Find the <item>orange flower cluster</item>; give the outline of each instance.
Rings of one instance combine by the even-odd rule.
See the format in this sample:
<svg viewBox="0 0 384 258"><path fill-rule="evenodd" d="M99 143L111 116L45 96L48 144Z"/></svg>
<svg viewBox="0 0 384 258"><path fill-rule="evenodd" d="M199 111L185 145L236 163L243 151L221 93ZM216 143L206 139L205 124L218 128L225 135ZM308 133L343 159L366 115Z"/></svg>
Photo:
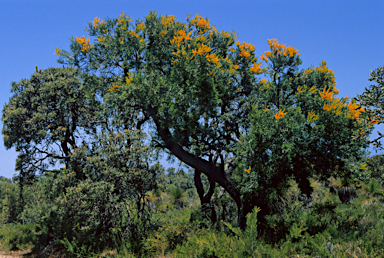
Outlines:
<svg viewBox="0 0 384 258"><path fill-rule="evenodd" d="M168 26L166 25L170 24L174 23L175 19L176 18L172 15L167 15L169 16L164 16L160 17L162 18L162 25L164 26Z"/></svg>
<svg viewBox="0 0 384 258"><path fill-rule="evenodd" d="M252 67L250 69L252 72L257 73L261 71L261 63L254 63Z"/></svg>
<svg viewBox="0 0 384 258"><path fill-rule="evenodd" d="M358 119L359 115L366 110L365 109L365 108L357 105L355 100L352 100L347 106L349 113L344 115L349 118L351 118Z"/></svg>
<svg viewBox="0 0 384 258"><path fill-rule="evenodd" d="M255 49L254 45L251 44L247 42L248 43L242 42L244 43L240 43L238 40L235 44L236 45L239 47L240 52L240 56L248 59L251 55L251 53L246 50L253 51L255 51Z"/></svg>
<svg viewBox="0 0 384 258"><path fill-rule="evenodd" d="M378 124L378 120L374 118L371 118L369 124L370 129L373 125Z"/></svg>
<svg viewBox="0 0 384 258"><path fill-rule="evenodd" d="M340 102L338 98L329 103L325 103L323 106L323 109L327 111L331 111L334 110L334 112L336 115L340 115L342 112L341 110L344 106L345 105L341 102Z"/></svg>
<svg viewBox="0 0 384 258"><path fill-rule="evenodd" d="M266 79L262 79L261 81L260 79L260 83L266 83L268 81Z"/></svg>
<svg viewBox="0 0 384 258"><path fill-rule="evenodd" d="M84 36L81 38L75 37L76 41L80 44L82 45L82 51L84 51L90 48L93 48L93 45L90 45L90 40L88 36L86 40L85 36Z"/></svg>
<svg viewBox="0 0 384 258"><path fill-rule="evenodd" d="M236 45L239 47L240 51L242 51L248 49L251 51L255 51L255 46L247 42L240 43L238 40L235 44Z"/></svg>
<svg viewBox="0 0 384 258"><path fill-rule="evenodd" d="M307 121L310 123L319 119L319 116L316 114L315 113L312 109L311 112L308 113Z"/></svg>
<svg viewBox="0 0 384 258"><path fill-rule="evenodd" d="M185 30L181 30L177 32L177 36L176 34L173 39L169 42L173 44L178 44L178 45L183 42L187 42L187 41L192 38L191 37L192 31L187 34Z"/></svg>
<svg viewBox="0 0 384 258"><path fill-rule="evenodd" d="M349 118L358 119L361 113L365 111L365 108L360 106L356 104L356 100L352 100L349 104L345 104L345 99L346 101L349 97L345 97L343 101L338 98L335 98L334 95L339 93L339 89L334 88L332 92L331 89L326 90L324 87L323 92L319 92L320 97L325 100L329 101L330 102L323 105L323 109L327 111L331 111L333 110L336 115L338 115L342 114L342 108L346 107L348 111L348 112L343 115L346 115L344 116Z"/></svg>
<svg viewBox="0 0 384 258"><path fill-rule="evenodd" d="M298 92L301 93L305 92L305 91L300 85L297 89Z"/></svg>
<svg viewBox="0 0 384 258"><path fill-rule="evenodd" d="M296 53L297 55L298 51L295 47L291 47L291 46L286 47L286 44L279 43L277 39L268 39L268 41L271 51L267 51L263 54L260 57L260 59L266 62L267 62L268 59L273 53L274 55L279 54L283 54L283 56L288 56L293 57ZM265 57L264 55L265 53Z"/></svg>
<svg viewBox="0 0 384 258"><path fill-rule="evenodd" d="M249 52L245 51L241 51L240 54L240 56L245 58L248 59L249 58L251 54Z"/></svg>
<svg viewBox="0 0 384 258"><path fill-rule="evenodd" d="M128 16L128 20L125 13L123 12L122 12L119 17L118 20L117 26L118 25L124 22L125 21L131 22L132 20L130 16Z"/></svg>
<svg viewBox="0 0 384 258"><path fill-rule="evenodd" d="M317 91L316 87L314 86L313 85L310 89L311 93L315 94Z"/></svg>
<svg viewBox="0 0 384 258"><path fill-rule="evenodd" d="M108 91L112 92L120 90L121 86L117 85L112 85L111 89L110 87Z"/></svg>
<svg viewBox="0 0 384 258"><path fill-rule="evenodd" d="M332 101L334 97L333 95L334 93L329 87L328 91L325 87L323 90L323 92L319 92L320 97L325 100Z"/></svg>
<svg viewBox="0 0 384 258"><path fill-rule="evenodd" d="M176 52L172 52L173 55L180 56L182 54L184 57L186 55L186 51L184 46L183 45L182 49L178 49Z"/></svg>
<svg viewBox="0 0 384 258"><path fill-rule="evenodd" d="M221 64L219 60L218 56L216 56L213 52L212 54L208 54L207 53L206 58L209 62L213 62L214 63L219 67L221 66Z"/></svg>
<svg viewBox="0 0 384 258"><path fill-rule="evenodd" d="M310 74L314 72L319 72L325 74L325 78L330 79L331 82L334 86L336 83L336 79L334 73L331 69L328 68L328 63L327 65L326 61L322 61L321 65L318 67L313 67L309 69L305 69L303 74L305 75L303 76L307 76Z"/></svg>
<svg viewBox="0 0 384 258"><path fill-rule="evenodd" d="M212 29L215 31L216 29L212 26L210 25L209 20L209 19L202 18L200 15L195 15L195 16L190 22L191 25L198 27L198 33L201 34L202 34Z"/></svg>
<svg viewBox="0 0 384 258"><path fill-rule="evenodd" d="M284 110L286 109L282 110L280 108L279 112L274 115L275 119L277 119L277 120L282 118L288 113L283 111L286 111Z"/></svg>
<svg viewBox="0 0 384 258"><path fill-rule="evenodd" d="M145 24L143 23L139 23L141 24L137 24L136 29L136 30L140 31L141 30L145 30Z"/></svg>
<svg viewBox="0 0 384 258"><path fill-rule="evenodd" d="M94 27L99 27L97 26L102 25L106 23L99 18L97 17L96 16L92 22Z"/></svg>
<svg viewBox="0 0 384 258"><path fill-rule="evenodd" d="M204 44L201 44L198 49L194 49L192 50L193 54L194 57L197 54L201 55L208 54L212 49L212 48Z"/></svg>
<svg viewBox="0 0 384 258"><path fill-rule="evenodd" d="M105 41L105 38L102 36L98 36L100 37L97 37L97 39L100 43L101 42Z"/></svg>
<svg viewBox="0 0 384 258"><path fill-rule="evenodd" d="M279 43L277 39L267 39L269 45L271 49L280 49L285 47L286 45L287 44L283 44Z"/></svg>
<svg viewBox="0 0 384 258"><path fill-rule="evenodd" d="M135 30L131 30L130 32L129 30L129 34L130 34L136 37L137 38L139 38L139 36L136 32Z"/></svg>
<svg viewBox="0 0 384 258"><path fill-rule="evenodd" d="M326 61L322 61L322 63L320 67L316 67L315 71L316 71L327 74L327 76L326 77L330 79L332 84L336 84L336 79L334 75L334 72L330 69L329 69L327 64Z"/></svg>
<svg viewBox="0 0 384 258"><path fill-rule="evenodd" d="M61 49L57 48L55 48L55 50L54 54L56 55L60 55L61 51Z"/></svg>
<svg viewBox="0 0 384 258"><path fill-rule="evenodd" d="M290 57L293 57L295 53L296 55L298 51L296 48L289 46L285 48L283 54L285 57L288 53Z"/></svg>
<svg viewBox="0 0 384 258"><path fill-rule="evenodd" d="M127 85L128 85L132 82L133 78L133 77L128 76L126 77L125 77Z"/></svg>
<svg viewBox="0 0 384 258"><path fill-rule="evenodd" d="M220 36L223 38L229 38L231 36L228 32L223 30L223 31L220 32Z"/></svg>

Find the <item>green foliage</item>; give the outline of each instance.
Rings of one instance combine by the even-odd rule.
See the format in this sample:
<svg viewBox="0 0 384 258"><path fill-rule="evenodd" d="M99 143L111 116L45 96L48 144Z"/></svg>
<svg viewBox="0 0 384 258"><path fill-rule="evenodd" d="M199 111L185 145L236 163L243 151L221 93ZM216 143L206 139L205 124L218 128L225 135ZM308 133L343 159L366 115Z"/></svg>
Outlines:
<svg viewBox="0 0 384 258"><path fill-rule="evenodd" d="M176 172L174 172L176 168L169 168L165 177L168 181L168 186L174 185L175 187L183 189L185 192L189 189L194 189L194 185L193 174L189 172L190 173L186 173L181 169L180 169Z"/></svg>
<svg viewBox="0 0 384 258"><path fill-rule="evenodd" d="M21 212L22 206L21 208L20 191L18 182L13 182L9 179L2 177L0 179L0 225L17 222L19 213Z"/></svg>
<svg viewBox="0 0 384 258"><path fill-rule="evenodd" d="M144 250L151 255L160 255L164 256L166 252L174 249L188 239L190 232L189 219L191 214L189 210L184 209L182 210L174 211L167 214L162 214L159 221L159 228L155 231L151 232L147 239L144 240Z"/></svg>
<svg viewBox="0 0 384 258"><path fill-rule="evenodd" d="M371 125L384 123L384 104L383 100L384 96L384 66L380 66L374 70L371 70L369 81L373 81L377 84L371 85L365 89L365 91L360 95L358 95L358 99L363 105L367 107L367 114L366 112L367 117L373 118ZM376 132L380 135L371 142L378 149L383 149L380 139L384 137L384 135L380 132Z"/></svg>
<svg viewBox="0 0 384 258"><path fill-rule="evenodd" d="M372 180L367 184L362 187L370 194L374 196L376 195L381 196L383 196L384 191L380 181L376 180Z"/></svg>
<svg viewBox="0 0 384 258"><path fill-rule="evenodd" d="M16 169L19 173L16 178L21 182L22 186L34 179L36 174L45 172L59 161L63 163L68 160L69 155L86 136L80 132L91 133L95 128L91 122L97 112L98 108L97 102L87 100L84 93L81 89L82 81L78 69L69 68L54 68L39 70L32 75L30 79L12 83L11 93L13 94L8 103L4 106L2 118L4 122L4 126L2 132L4 136L4 145L8 149L14 146L19 154L16 163Z"/></svg>
<svg viewBox="0 0 384 258"><path fill-rule="evenodd" d="M45 176L40 176L38 181L33 184L24 187L23 191L23 195L25 203L23 210L18 216L18 220L25 224L38 223L42 217L46 216L52 208L54 202L55 196L52 191L54 186L54 177L55 173L46 173Z"/></svg>
<svg viewBox="0 0 384 258"><path fill-rule="evenodd" d="M376 156L368 157L366 163L367 163L367 167L371 172L371 177L379 180L384 181L384 155L374 155Z"/></svg>
<svg viewBox="0 0 384 258"><path fill-rule="evenodd" d="M228 236L223 232L214 232L203 229L196 233L198 234L192 236L185 244L177 246L177 248L175 249L173 257L212 257L241 257L237 251L237 247L236 243L232 237Z"/></svg>
<svg viewBox="0 0 384 258"><path fill-rule="evenodd" d="M14 224L5 224L0 226L0 249L11 251L20 250L24 250L31 247L36 243L37 239L35 232L35 224L28 224L24 225Z"/></svg>
<svg viewBox="0 0 384 258"><path fill-rule="evenodd" d="M60 172L54 180L51 192L55 197L53 205L49 212L42 219L43 232L50 235L61 242L66 250L74 255L80 256L89 250L96 252L108 247L114 247L113 236L120 232L131 241L133 250L138 251L141 247L141 241L149 232L152 226L150 212L146 202L146 194L157 187L156 181L162 172L162 166L156 165L148 168L149 154L149 149L142 146L140 132L127 132L100 136L98 144L94 143L91 149L86 146L79 147L71 158L69 164L85 164L81 172L86 179L80 180L76 179L75 167L70 166Z"/></svg>

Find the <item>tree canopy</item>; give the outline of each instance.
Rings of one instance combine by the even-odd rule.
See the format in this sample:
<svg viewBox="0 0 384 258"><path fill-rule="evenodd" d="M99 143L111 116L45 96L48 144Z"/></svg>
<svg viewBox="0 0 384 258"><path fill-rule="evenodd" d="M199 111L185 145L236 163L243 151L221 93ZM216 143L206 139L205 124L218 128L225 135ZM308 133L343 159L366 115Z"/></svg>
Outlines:
<svg viewBox="0 0 384 258"><path fill-rule="evenodd" d="M260 56L256 55L255 46L249 43L236 41L237 37L235 32L218 31L210 22L208 18L187 16L187 22L180 22L173 15L163 16L151 11L143 20L134 21L123 13L117 18L102 20L96 17L86 30L93 40L85 36L71 38L70 50L55 49L61 64L75 67L88 76L82 87L90 103L100 98L108 104L105 109L118 114L122 129L141 129L142 125L149 124L152 146L169 154L195 169L195 182L198 190L200 173L205 173L214 189L216 183L229 193L238 206L238 225L244 229L246 221L245 215L255 206L262 207L262 215L271 211L270 203L277 200L289 180L296 180L304 194L309 195L311 191L308 179L312 175L323 179L333 174L341 175L350 181L364 174L365 166L362 160L367 143L367 138L375 121L363 116L365 109L354 100L348 102L348 97L339 98L334 75L324 60L320 66L302 70L300 66L302 62L297 49L278 42L276 38L268 40L270 49Z"/></svg>

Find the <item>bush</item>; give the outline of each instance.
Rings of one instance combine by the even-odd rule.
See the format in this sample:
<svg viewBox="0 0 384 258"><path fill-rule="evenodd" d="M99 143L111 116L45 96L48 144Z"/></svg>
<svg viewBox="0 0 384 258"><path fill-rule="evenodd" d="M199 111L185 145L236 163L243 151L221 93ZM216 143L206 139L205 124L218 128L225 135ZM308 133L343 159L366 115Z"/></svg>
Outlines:
<svg viewBox="0 0 384 258"><path fill-rule="evenodd" d="M17 221L19 213L20 215L21 209L20 190L18 182L13 182L9 179L2 177L0 179L0 225L5 224L18 222Z"/></svg>
<svg viewBox="0 0 384 258"><path fill-rule="evenodd" d="M55 202L55 206L51 209L50 213L43 217L41 224L46 227L46 231L63 244L68 254L75 255L81 255L88 251L96 252L102 250L104 247L113 246L113 239L112 235L120 230L124 232L128 230L128 223L122 223L122 219L126 208L124 203L120 203L117 196L113 194L114 186L108 182L93 182L89 179L81 182L76 186L68 187L65 193L58 197Z"/></svg>
<svg viewBox="0 0 384 258"><path fill-rule="evenodd" d="M10 251L20 250L24 250L32 246L37 242L37 238L35 232L35 224L19 225L21 224L8 224L0 226L0 239L1 243L0 248Z"/></svg>

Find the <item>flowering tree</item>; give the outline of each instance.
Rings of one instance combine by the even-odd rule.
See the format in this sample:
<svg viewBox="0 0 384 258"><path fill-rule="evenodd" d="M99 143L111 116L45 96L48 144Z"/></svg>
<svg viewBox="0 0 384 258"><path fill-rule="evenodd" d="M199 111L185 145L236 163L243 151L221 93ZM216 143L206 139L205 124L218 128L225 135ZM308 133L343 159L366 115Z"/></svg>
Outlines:
<svg viewBox="0 0 384 258"><path fill-rule="evenodd" d="M123 13L118 18L101 20L96 17L87 30L93 41L84 36L72 38L70 52L58 48L54 53L60 56L59 62L81 68L84 72L98 76L99 83L88 84L88 96L97 96L95 87L102 85L100 95L106 99L121 99L117 108L126 111L139 112L137 116L137 127L148 122L151 127L152 141L157 148L165 150L196 170L195 182L199 192L199 173L204 173L213 182L212 187L217 183L229 193L238 206L238 225L245 228L245 216L251 206L259 203L253 200L248 204L252 190L244 191L244 187L253 188L248 184L242 185L245 177L250 176L254 183L258 181L259 164L266 162L273 163L277 174L286 172L276 164L283 164L286 149L295 150L288 137L299 140L304 144L302 158L295 160L296 164L309 158L303 165L307 168L312 160L325 160L328 165L324 170L332 169L350 150L341 146L342 153L332 153L332 160L328 161L332 148L322 146L328 142L321 133L325 133L329 137L336 136L331 131L341 125L349 125L340 143L353 145L357 153L364 145L350 138L356 130L365 128L366 122L358 120L361 111L355 103L333 97L337 93L333 74L324 62L320 67L299 71L300 59L297 49L281 44L276 40L269 40L271 49L259 58L255 55L255 47L251 44L237 41L235 32L219 31L209 23L209 19L198 16L188 17L186 23L180 22L173 16L160 16L152 12L145 19L134 22ZM298 173L297 179L306 193L308 192L307 175ZM269 81L262 78L262 74L268 75ZM259 141L246 140L256 136ZM268 62L264 68L261 61ZM341 120L334 123L335 117Z"/></svg>
<svg viewBox="0 0 384 258"><path fill-rule="evenodd" d="M366 141L373 125L377 121L365 118L365 108L358 105L355 100L348 101L349 97L340 98L336 97L339 92L337 88L334 74L324 60L320 66L302 70L298 70L301 63L297 50L280 43L274 39L269 41L270 50L261 55L261 59L265 62L267 70L266 75L268 80L256 89L249 100L254 103L248 119L252 129L240 139L240 144L237 145L237 157L241 157L237 162L244 164L243 169L239 167L233 176L238 183L244 202L245 210L249 210L256 206L261 207L260 216L272 213L274 205L289 185L289 180L294 180L298 183L302 193L308 197L312 190L308 178L313 177L323 180L332 176L343 177L345 184L351 184L367 175L366 165L363 161L365 154L364 149L368 146Z"/></svg>

